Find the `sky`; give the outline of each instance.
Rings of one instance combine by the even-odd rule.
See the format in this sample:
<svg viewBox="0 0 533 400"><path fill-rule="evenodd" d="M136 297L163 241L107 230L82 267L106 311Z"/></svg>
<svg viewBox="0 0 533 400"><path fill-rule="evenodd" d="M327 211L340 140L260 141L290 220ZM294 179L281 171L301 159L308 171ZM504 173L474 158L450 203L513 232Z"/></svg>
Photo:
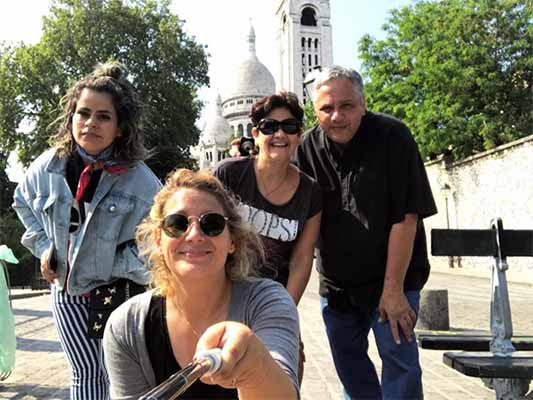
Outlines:
<svg viewBox="0 0 533 400"><path fill-rule="evenodd" d="M275 38L277 27L275 9L280 0L174 0L170 9L185 21L184 28L191 35L195 36L198 42L206 45L209 55L211 87L216 87L224 91L224 85L232 69L245 54L246 50L245 37L249 30L250 19L256 32L256 45L258 58L276 75ZM334 63L358 69L360 64L357 54L357 45L360 38L367 33L378 38L383 37L382 26L386 21L390 9L413 3L413 0L330 0ZM41 35L41 18L48 12L50 0L2 0L0 15L0 41L33 43L38 41ZM213 91L204 90L202 97Z"/></svg>
<svg viewBox="0 0 533 400"><path fill-rule="evenodd" d="M255 29L257 56L275 77L277 65L275 40L277 29L275 10L280 0L173 0L171 8L181 19L185 20L184 27L188 34L195 37L198 42L207 46L211 87L201 89L200 98L207 104L211 103L219 90L223 94L227 89L225 85L233 69L246 54L247 48L245 40L251 21ZM330 0L333 50L333 61L337 64L358 69L360 65L357 48L358 41L365 33L377 38L383 38L384 34L381 28L386 21L391 9L414 3L414 0ZM41 19L47 12L51 2L47 0L2 0L0 8L0 41L34 43L39 41L41 34ZM197 125L202 129L203 117Z"/></svg>

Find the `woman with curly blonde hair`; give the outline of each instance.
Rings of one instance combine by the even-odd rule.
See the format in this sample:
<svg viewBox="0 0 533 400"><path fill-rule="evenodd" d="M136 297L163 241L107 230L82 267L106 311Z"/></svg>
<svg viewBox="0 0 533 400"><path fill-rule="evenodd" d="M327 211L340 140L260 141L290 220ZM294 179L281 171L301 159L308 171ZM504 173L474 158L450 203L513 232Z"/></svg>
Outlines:
<svg viewBox="0 0 533 400"><path fill-rule="evenodd" d="M26 229L21 241L40 261L42 275L51 284L53 316L62 346L72 369L71 398L97 400L108 398L108 379L102 357L101 340L105 323L113 308L126 298L144 290L144 286L149 282L149 272L140 260L134 239L136 226L148 213L155 194L160 187L159 181L142 160L145 155L141 126L141 105L133 85L128 81L126 68L119 62L98 65L93 72L75 83L62 100L63 111L59 121L58 133L50 140L52 146L34 161L15 191L13 206Z"/></svg>
<svg viewBox="0 0 533 400"><path fill-rule="evenodd" d="M170 175L162 190L156 195L149 215L137 229L137 244L152 271L152 283L154 290L135 297L114 311L106 327L104 337L104 350L111 383L112 398L136 399L188 364L198 351L214 348L222 348L222 369L205 382L196 382L183 394L183 398L236 399L278 398L297 399L298 388L296 375L298 346L298 318L294 303L281 285L270 280L252 277L264 259L261 240L239 216L236 202L217 179L207 172L195 172L181 168Z"/></svg>

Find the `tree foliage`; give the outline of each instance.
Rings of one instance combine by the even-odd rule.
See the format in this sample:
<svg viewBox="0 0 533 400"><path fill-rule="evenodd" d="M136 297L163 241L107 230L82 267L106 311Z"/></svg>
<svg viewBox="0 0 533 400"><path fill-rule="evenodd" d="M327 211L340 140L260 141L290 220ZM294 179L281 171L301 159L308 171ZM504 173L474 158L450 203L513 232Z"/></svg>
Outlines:
<svg viewBox="0 0 533 400"><path fill-rule="evenodd" d="M304 114L303 123L303 127L304 131L313 128L318 122L312 101L307 101L303 106Z"/></svg>
<svg viewBox="0 0 533 400"><path fill-rule="evenodd" d="M393 11L385 26L386 39L376 40L367 35L360 40L363 75L370 79L365 88L367 104L370 109L389 113L405 121L411 129L425 156L442 153L451 148L455 159L464 157L530 134L533 130L532 92L533 76L533 29L530 23L531 7L526 0L444 0L440 1L420 1L410 6Z"/></svg>
<svg viewBox="0 0 533 400"><path fill-rule="evenodd" d="M47 140L56 128L52 123L57 117L59 100L73 82L90 72L97 63L113 59L124 63L130 71L130 77L140 93L145 109L144 128L147 146L153 155L147 162L154 166L157 174L162 177L177 165L191 165L188 147L196 143L199 133L194 124L200 113L201 103L196 96L198 88L209 83L207 73L208 68L206 50L183 31L183 21L169 11L170 0L54 0L47 16L43 18L43 33L40 42L34 45L3 46L0 51L0 152L6 154L15 149L19 149L19 158L26 165L45 149Z"/></svg>

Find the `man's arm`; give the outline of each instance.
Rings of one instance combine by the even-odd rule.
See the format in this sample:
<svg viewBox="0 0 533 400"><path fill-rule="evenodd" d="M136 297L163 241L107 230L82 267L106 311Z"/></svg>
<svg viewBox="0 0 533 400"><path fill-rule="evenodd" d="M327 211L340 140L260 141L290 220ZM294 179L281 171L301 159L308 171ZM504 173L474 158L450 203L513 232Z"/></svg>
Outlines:
<svg viewBox="0 0 533 400"><path fill-rule="evenodd" d="M411 339L417 316L410 306L404 293L404 280L412 255L414 241L417 229L418 214L406 214L404 220L393 225L389 234L387 262L383 290L379 304L380 321L388 320L390 325L391 331L396 343L400 345L400 338L399 329L401 329L407 340Z"/></svg>

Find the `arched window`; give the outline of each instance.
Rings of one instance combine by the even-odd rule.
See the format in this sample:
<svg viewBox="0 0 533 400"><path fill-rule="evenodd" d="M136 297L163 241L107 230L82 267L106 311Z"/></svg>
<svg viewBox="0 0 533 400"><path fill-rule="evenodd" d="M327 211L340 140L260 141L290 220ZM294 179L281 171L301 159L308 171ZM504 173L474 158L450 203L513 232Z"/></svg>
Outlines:
<svg viewBox="0 0 533 400"><path fill-rule="evenodd" d="M249 123L248 122L246 130L247 132L247 136L250 137L252 136L251 131L252 133L252 125L253 124Z"/></svg>
<svg viewBox="0 0 533 400"><path fill-rule="evenodd" d="M308 65L311 66L312 64L312 57L310 53L308 56Z"/></svg>
<svg viewBox="0 0 533 400"><path fill-rule="evenodd" d="M238 137L242 137L243 135L243 126L244 125L240 124L238 126Z"/></svg>
<svg viewBox="0 0 533 400"><path fill-rule="evenodd" d="M318 65L318 56L319 55L315 54L315 66Z"/></svg>
<svg viewBox="0 0 533 400"><path fill-rule="evenodd" d="M305 54L302 54L302 65L305 65Z"/></svg>
<svg viewBox="0 0 533 400"><path fill-rule="evenodd" d="M314 41L314 48L317 49L318 47L318 39L317 37Z"/></svg>
<svg viewBox="0 0 533 400"><path fill-rule="evenodd" d="M312 39L310 38L308 38L308 48L311 48L312 44Z"/></svg>
<svg viewBox="0 0 533 400"><path fill-rule="evenodd" d="M302 37L301 40L301 44L302 48L305 48L305 43L306 41L304 37Z"/></svg>
<svg viewBox="0 0 533 400"><path fill-rule="evenodd" d="M314 9L310 7L306 7L302 10L301 21L301 25L306 26L317 26L316 14Z"/></svg>

